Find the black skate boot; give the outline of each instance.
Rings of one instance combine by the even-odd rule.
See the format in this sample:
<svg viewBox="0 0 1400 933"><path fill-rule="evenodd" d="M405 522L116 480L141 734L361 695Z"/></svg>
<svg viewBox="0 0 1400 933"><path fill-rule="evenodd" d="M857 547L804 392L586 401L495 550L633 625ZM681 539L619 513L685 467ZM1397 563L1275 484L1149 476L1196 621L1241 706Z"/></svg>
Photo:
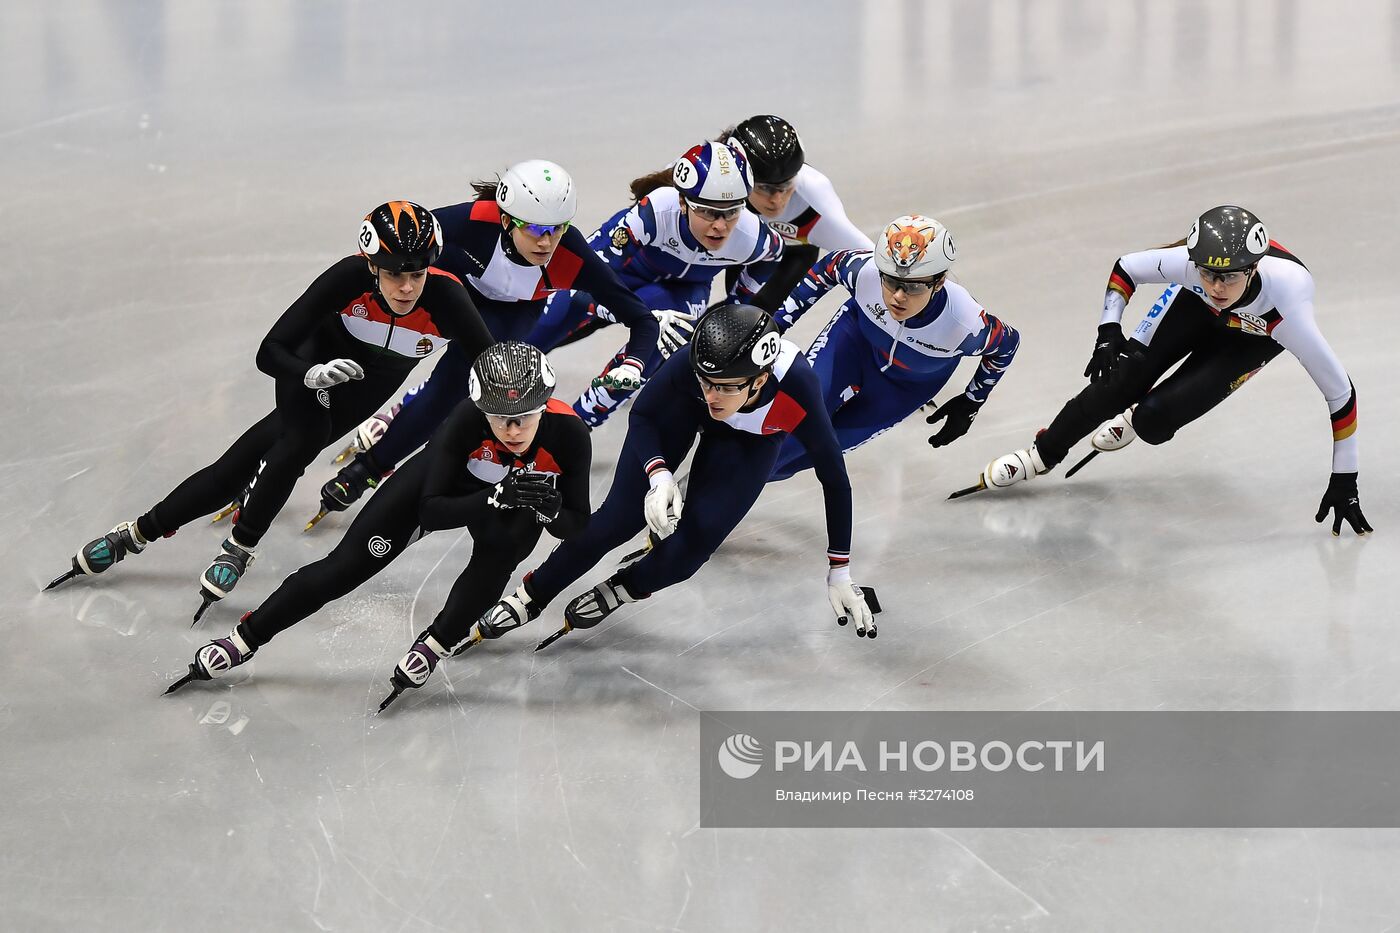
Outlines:
<svg viewBox="0 0 1400 933"><path fill-rule="evenodd" d="M129 554L139 553L150 543L141 538L134 522L122 522L101 538L88 543L73 557L71 569L53 580L44 589L52 589L64 582L77 576L101 574Z"/></svg>
<svg viewBox="0 0 1400 933"><path fill-rule="evenodd" d="M483 614L479 620L472 625L466 637L450 648L451 655L457 656L485 640L492 640L537 618L542 608L534 602L523 583L514 593L503 598Z"/></svg>
<svg viewBox="0 0 1400 933"><path fill-rule="evenodd" d="M327 513L345 511L368 490L376 488L385 475L372 466L364 453L360 453L321 488L321 509L305 526L304 531L310 531Z"/></svg>
<svg viewBox="0 0 1400 933"><path fill-rule="evenodd" d="M382 712L405 691L421 687L432 674L441 658L449 653L426 629L418 637L407 653L397 664L391 678L392 693L381 702L378 712Z"/></svg>
<svg viewBox="0 0 1400 933"><path fill-rule="evenodd" d="M594 627L623 605L648 598L651 594L631 594L620 578L620 574L615 574L607 580L571 600L564 611L565 622L563 627L536 646L536 651L542 650L574 629L585 629Z"/></svg>
<svg viewBox="0 0 1400 933"><path fill-rule="evenodd" d="M205 570L200 580L200 592L203 602L194 615L192 624L198 622L210 604L226 597L237 584L255 558L255 549L242 547L230 537L223 542L222 551Z"/></svg>
<svg viewBox="0 0 1400 933"><path fill-rule="evenodd" d="M255 655L257 649L250 647L235 627L226 637L215 639L199 649L186 674L167 688L165 694L171 694L194 680L206 681L222 676L245 663ZM252 613L245 613L244 620Z"/></svg>

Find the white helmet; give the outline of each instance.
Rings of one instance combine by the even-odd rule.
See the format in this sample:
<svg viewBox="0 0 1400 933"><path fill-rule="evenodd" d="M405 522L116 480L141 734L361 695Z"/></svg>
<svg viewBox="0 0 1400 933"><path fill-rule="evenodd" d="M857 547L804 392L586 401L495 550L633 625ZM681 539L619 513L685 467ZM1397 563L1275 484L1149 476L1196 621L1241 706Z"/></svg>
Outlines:
<svg viewBox="0 0 1400 933"><path fill-rule="evenodd" d="M875 260L878 270L894 278L913 279L933 277L947 272L955 260L956 254L954 243L947 228L936 220L919 215L904 215L890 222L876 245Z"/></svg>
<svg viewBox="0 0 1400 933"><path fill-rule="evenodd" d="M715 141L707 141L690 148L672 166L673 183L685 198L712 203L743 203L752 191L753 178L743 146L734 141L728 144Z"/></svg>
<svg viewBox="0 0 1400 933"><path fill-rule="evenodd" d="M496 202L502 211L517 219L534 224L554 225L572 221L576 213L577 203L576 191L569 173L555 163L544 160L528 160L513 165L501 176L496 189Z"/></svg>

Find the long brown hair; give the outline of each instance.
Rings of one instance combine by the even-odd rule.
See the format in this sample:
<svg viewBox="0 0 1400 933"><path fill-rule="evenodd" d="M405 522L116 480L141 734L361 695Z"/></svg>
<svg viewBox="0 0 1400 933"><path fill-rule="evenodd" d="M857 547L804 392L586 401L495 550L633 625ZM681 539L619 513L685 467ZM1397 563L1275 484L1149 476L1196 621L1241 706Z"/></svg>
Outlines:
<svg viewBox="0 0 1400 933"><path fill-rule="evenodd" d="M1186 237L1182 238L1169 244L1164 244L1153 248L1160 249L1166 249L1173 248L1185 245L1187 241Z"/></svg>
<svg viewBox="0 0 1400 933"><path fill-rule="evenodd" d="M661 169L634 179L629 185L629 190L635 202L639 201L653 190L662 187L674 187L673 174L673 166L668 166Z"/></svg>
<svg viewBox="0 0 1400 933"><path fill-rule="evenodd" d="M499 180L493 181L488 181L479 180L471 182L471 187L477 196L478 200L486 200L495 201L499 184Z"/></svg>

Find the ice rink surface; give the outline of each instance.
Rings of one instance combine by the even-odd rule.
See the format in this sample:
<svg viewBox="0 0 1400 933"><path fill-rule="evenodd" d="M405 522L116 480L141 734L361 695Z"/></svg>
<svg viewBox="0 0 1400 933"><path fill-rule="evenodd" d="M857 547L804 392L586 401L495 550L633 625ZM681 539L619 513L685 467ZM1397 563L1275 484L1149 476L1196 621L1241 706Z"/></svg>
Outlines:
<svg viewBox="0 0 1400 933"><path fill-rule="evenodd" d="M697 710L1396 709L1400 702L1395 570L1399 562L1395 256L1400 244L1400 2L1287 0L855 2L554 5L12 0L0 6L0 275L5 283L0 511L0 928L7 930L1362 930L1400 929L1400 833L1350 830L711 830L698 828ZM935 453L917 419L848 457L856 504L855 577L879 587L885 609L877 642L836 627L824 600L823 521L811 473L774 487L699 576L537 656L529 648L557 623L560 603L530 629L451 662L386 717L372 717L394 663L439 607L471 544L459 533L434 534L370 584L275 640L239 679L158 696L200 645L333 543L344 516L302 536L330 457L310 469L240 589L191 631L197 579L225 532L198 522L106 575L40 594L80 544L139 514L272 406L272 383L252 363L265 329L318 272L348 251L363 213L390 197L446 205L515 160L546 156L575 174L586 231L626 203L626 184L749 113L784 114L867 233L909 210L945 220L959 243L956 279L1024 335L1021 353L967 437ZM1334 539L1311 519L1330 471L1327 409L1305 371L1286 353L1226 404L1163 447L1131 446L1066 481L1062 470L1005 494L945 502L993 457L1025 445L1079 387L1114 257L1182 237L1198 212L1225 201L1251 207L1318 278L1317 320L1359 389L1362 503L1377 535ZM612 331L555 354L570 398L618 344ZM625 426L619 418L595 436L594 494L605 490ZM804 344L819 328L826 302L795 331Z"/></svg>

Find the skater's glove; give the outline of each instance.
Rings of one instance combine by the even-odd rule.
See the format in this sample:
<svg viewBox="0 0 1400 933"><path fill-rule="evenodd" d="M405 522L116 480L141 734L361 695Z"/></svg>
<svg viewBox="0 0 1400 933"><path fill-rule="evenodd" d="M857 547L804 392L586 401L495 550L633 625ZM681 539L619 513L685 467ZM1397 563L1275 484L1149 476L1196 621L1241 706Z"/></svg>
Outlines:
<svg viewBox="0 0 1400 933"><path fill-rule="evenodd" d="M849 566L829 568L827 577L828 595L830 604L837 617L838 625L845 626L849 620L854 621L857 635L863 637L868 634L873 638L877 632L873 615L860 588L852 583Z"/></svg>
<svg viewBox="0 0 1400 933"><path fill-rule="evenodd" d="M523 471L515 471L510 473L494 487L491 495L487 500L488 504L499 509L530 508L526 498L528 490L521 489L529 484L522 480Z"/></svg>
<svg viewBox="0 0 1400 933"><path fill-rule="evenodd" d="M1357 473L1342 473L1332 472L1329 484L1321 500L1315 519L1317 523L1322 523L1330 511L1335 510L1332 531L1333 536L1339 536L1343 519L1347 522L1356 534L1364 535L1373 531L1360 509L1357 484Z"/></svg>
<svg viewBox="0 0 1400 933"><path fill-rule="evenodd" d="M315 389L328 388L345 382L364 378L365 373L363 367L353 360L340 358L323 364L313 365L307 372L304 378L304 384L309 388Z"/></svg>
<svg viewBox="0 0 1400 933"><path fill-rule="evenodd" d="M1121 324L1114 322L1099 325L1098 335L1091 358L1083 374L1090 379L1091 383L1097 383L1107 379L1115 367L1126 343Z"/></svg>
<svg viewBox="0 0 1400 933"><path fill-rule="evenodd" d="M557 517L562 507L562 494L552 482L534 479L527 480L523 479L515 484L516 495L522 506L534 510L537 522L547 525Z"/></svg>
<svg viewBox="0 0 1400 933"><path fill-rule="evenodd" d="M937 448L951 443L966 434L980 409L980 403L973 401L963 393L955 396L926 418L926 423L932 425L945 418L943 426L937 433L929 437L928 442L931 446Z"/></svg>
<svg viewBox="0 0 1400 933"><path fill-rule="evenodd" d="M663 359L669 359L670 355L688 343L693 333L696 316L687 312L664 309L658 309L651 312L661 326L657 345Z"/></svg>
<svg viewBox="0 0 1400 933"><path fill-rule="evenodd" d="M659 540L668 537L674 530L681 516L683 503L680 489L669 470L659 470L650 477L651 488L646 494L644 500L644 514L649 529Z"/></svg>
<svg viewBox="0 0 1400 933"><path fill-rule="evenodd" d="M641 365L636 361L629 358L614 366L601 375L592 380L592 387L624 391L632 391L641 387L642 383Z"/></svg>

